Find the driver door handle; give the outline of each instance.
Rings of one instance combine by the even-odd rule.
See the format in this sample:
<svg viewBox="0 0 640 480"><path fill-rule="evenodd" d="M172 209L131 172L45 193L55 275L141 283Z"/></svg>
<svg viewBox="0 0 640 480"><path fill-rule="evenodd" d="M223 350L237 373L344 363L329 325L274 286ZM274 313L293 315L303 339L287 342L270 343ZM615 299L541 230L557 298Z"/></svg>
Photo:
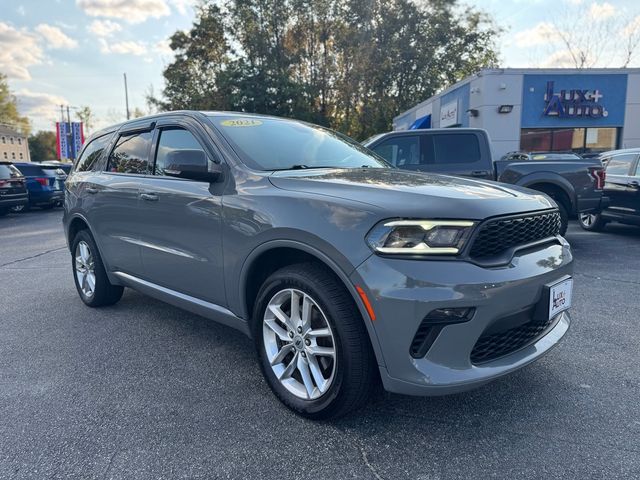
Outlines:
<svg viewBox="0 0 640 480"><path fill-rule="evenodd" d="M154 193L142 193L138 196L143 199L147 201L158 201L158 195Z"/></svg>
<svg viewBox="0 0 640 480"><path fill-rule="evenodd" d="M98 193L98 189L94 187L86 187L86 192L90 194L94 194Z"/></svg>

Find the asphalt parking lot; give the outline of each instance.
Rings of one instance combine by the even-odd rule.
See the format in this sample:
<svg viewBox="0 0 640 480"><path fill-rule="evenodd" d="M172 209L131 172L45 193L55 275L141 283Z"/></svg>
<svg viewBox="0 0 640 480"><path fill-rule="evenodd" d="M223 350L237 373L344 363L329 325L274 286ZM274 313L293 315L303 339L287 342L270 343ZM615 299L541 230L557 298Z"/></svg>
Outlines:
<svg viewBox="0 0 640 480"><path fill-rule="evenodd" d="M512 375L469 393L437 398L415 398L382 393L363 411L333 423L316 423L299 418L280 405L260 375L251 342L240 333L129 290L116 306L95 310L85 307L76 294L60 223L61 211L38 211L0 218L0 478L323 478L406 479L501 478L640 478L640 228L612 226L604 234L589 233L572 224L567 235L576 256L573 327L561 345L540 361Z"/></svg>

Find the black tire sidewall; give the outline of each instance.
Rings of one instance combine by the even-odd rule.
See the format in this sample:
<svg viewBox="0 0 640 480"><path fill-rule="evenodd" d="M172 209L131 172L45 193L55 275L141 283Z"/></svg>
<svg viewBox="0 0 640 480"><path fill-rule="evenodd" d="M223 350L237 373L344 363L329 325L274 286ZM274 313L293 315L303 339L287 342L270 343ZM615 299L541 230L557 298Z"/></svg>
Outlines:
<svg viewBox="0 0 640 480"><path fill-rule="evenodd" d="M265 282L259 293L254 310L253 330L260 366L269 386L282 401L291 408L300 413L309 417L329 415L333 405L338 403L349 364L344 352L342 338L341 323L335 320L339 315L333 307L329 295L302 274L289 272L285 276L277 272ZM262 326L263 316L269 300L278 292L288 288L293 288L303 291L313 298L326 316L333 333L336 350L336 364L333 382L328 391L318 399L310 400L304 400L297 397L288 391L275 376L267 358L264 346Z"/></svg>
<svg viewBox="0 0 640 480"><path fill-rule="evenodd" d="M582 220L579 213L578 218L578 222L581 227L582 228L587 231L597 231L603 228L604 223L600 214L595 214L595 218L594 222L590 225L585 225Z"/></svg>

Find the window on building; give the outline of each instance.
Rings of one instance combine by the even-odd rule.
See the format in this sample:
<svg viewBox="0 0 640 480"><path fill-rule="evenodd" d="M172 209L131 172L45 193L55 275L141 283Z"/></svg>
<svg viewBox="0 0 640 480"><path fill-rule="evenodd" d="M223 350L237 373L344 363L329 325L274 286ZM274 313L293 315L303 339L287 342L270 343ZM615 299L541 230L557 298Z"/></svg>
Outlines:
<svg viewBox="0 0 640 480"><path fill-rule="evenodd" d="M9 137L10 143L10 144L14 144L14 137Z"/></svg>
<svg viewBox="0 0 640 480"><path fill-rule="evenodd" d="M23 158L23 153L19 153L19 159L22 160Z"/></svg>
<svg viewBox="0 0 640 480"><path fill-rule="evenodd" d="M104 151L108 146L113 135L104 135L93 140L84 148L76 166L75 170L79 172L92 170L93 167L101 157Z"/></svg>
<svg viewBox="0 0 640 480"><path fill-rule="evenodd" d="M613 155L607 164L606 169L606 175L629 175L630 173L631 167L637 156L637 154L621 154L621 155Z"/></svg>
<svg viewBox="0 0 640 480"><path fill-rule="evenodd" d="M531 152L542 151L572 151L578 153L603 152L617 148L618 132L618 128L610 128L570 128L548 129L522 129L520 139L520 150Z"/></svg>
<svg viewBox="0 0 640 480"><path fill-rule="evenodd" d="M3 136L1 138L2 143L5 144L6 144L6 138L7 137Z"/></svg>
<svg viewBox="0 0 640 480"><path fill-rule="evenodd" d="M7 152L3 152L3 155L5 160L8 159L8 155Z"/></svg>
<svg viewBox="0 0 640 480"><path fill-rule="evenodd" d="M16 158L15 152L11 152L11 156L14 161Z"/></svg>
<svg viewBox="0 0 640 480"><path fill-rule="evenodd" d="M22 140L21 138L17 138L17 141L18 145L22 145Z"/></svg>
<svg viewBox="0 0 640 480"><path fill-rule="evenodd" d="M122 135L118 140L114 148L109 157L108 167L108 171L119 173L142 174L150 174L149 153L152 137L152 132L143 132L129 135Z"/></svg>

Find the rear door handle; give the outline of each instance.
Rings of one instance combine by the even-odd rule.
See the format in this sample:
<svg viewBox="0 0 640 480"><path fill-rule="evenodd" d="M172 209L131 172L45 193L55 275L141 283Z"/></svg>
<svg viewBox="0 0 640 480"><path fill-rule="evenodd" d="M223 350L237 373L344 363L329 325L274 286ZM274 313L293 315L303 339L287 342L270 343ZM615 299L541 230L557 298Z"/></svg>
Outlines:
<svg viewBox="0 0 640 480"><path fill-rule="evenodd" d="M154 193L141 193L139 197L147 201L158 201L158 195Z"/></svg>
<svg viewBox="0 0 640 480"><path fill-rule="evenodd" d="M473 176L485 176L489 175L489 171L483 170L480 170L476 171L472 171L471 174Z"/></svg>
<svg viewBox="0 0 640 480"><path fill-rule="evenodd" d="M94 187L88 187L85 189L87 193L91 194L95 194L98 193L98 189Z"/></svg>

